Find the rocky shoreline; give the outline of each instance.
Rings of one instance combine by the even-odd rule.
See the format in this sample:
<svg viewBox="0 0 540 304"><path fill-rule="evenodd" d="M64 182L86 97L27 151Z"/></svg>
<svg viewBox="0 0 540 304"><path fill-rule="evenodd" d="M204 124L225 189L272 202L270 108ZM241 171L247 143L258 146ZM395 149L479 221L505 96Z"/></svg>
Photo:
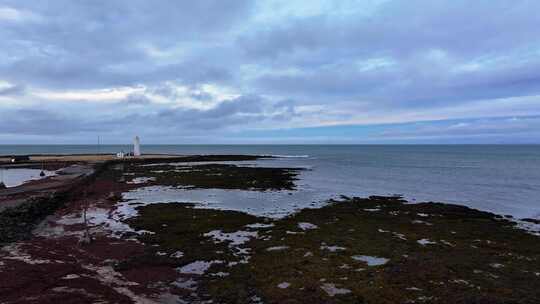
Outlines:
<svg viewBox="0 0 540 304"><path fill-rule="evenodd" d="M0 213L0 219L10 219L1 227L4 246L0 252L0 303L187 303L517 303L539 303L540 297L540 246L539 237L520 229L517 224L505 217L460 206L433 202L409 204L399 197L343 198L329 201L323 208L303 209L283 218L276 219L234 211L210 209L196 203L175 202L142 204L124 199L122 194L135 189L156 186L255 192L294 191L299 172L298 168L265 168L243 165L242 161L261 159L255 156L193 156L162 160L146 160L123 162L107 162L88 179L65 192L63 197L51 197L50 204L36 202L31 206L40 206L35 213L26 205L19 210ZM87 230L91 233L92 243L80 243ZM6 227L21 227L20 233L5 232ZM84 214L89 218L85 225Z"/></svg>

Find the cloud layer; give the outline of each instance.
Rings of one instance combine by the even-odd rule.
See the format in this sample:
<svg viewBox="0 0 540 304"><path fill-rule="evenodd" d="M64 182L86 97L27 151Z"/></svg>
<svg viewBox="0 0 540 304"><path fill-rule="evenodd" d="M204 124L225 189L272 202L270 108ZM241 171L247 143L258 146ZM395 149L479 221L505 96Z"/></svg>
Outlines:
<svg viewBox="0 0 540 304"><path fill-rule="evenodd" d="M99 134L108 142L126 142L135 133L160 143L217 142L291 142L332 142L338 137L343 142L420 142L428 137L435 142L470 142L473 137L479 142L538 142L540 106L540 43L538 37L540 1L467 1L403 1L381 0L359 1L225 1L69 1L42 2L18 0L2 0L0 6L0 139L5 143L65 142L82 142ZM327 127L347 134L353 125L356 135L324 137ZM447 128L457 121L469 127ZM516 135L517 119L520 124L518 141Z"/></svg>

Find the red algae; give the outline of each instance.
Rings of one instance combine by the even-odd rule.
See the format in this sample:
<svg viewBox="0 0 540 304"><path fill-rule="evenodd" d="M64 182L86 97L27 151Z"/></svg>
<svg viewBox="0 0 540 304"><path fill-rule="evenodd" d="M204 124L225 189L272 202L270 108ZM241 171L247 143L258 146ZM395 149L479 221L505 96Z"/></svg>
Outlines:
<svg viewBox="0 0 540 304"><path fill-rule="evenodd" d="M0 251L0 303L161 303L165 299L190 302L251 303L262 301L266 303L394 303L417 302L448 303L502 303L506 302L537 303L540 296L530 285L540 282L540 249L536 237L515 228L513 223L491 214L453 205L429 203L407 205L398 197L343 198L318 209L305 209L287 217L273 220L240 212L193 208L193 204L172 203L135 206L137 214L130 218L115 218L115 211L123 204L120 193L146 185L126 183L136 176L126 175L127 165L111 163L97 173L92 179L73 188L60 206L34 229L31 237L7 244ZM212 187L213 177L206 172L199 185ZM245 171L226 166L219 166L221 173L234 174ZM434 245L422 246L418 240L435 240ZM83 221L85 209L88 217L99 216L99 220ZM199 264L205 266L195 271L181 271ZM244 179L239 179L238 186L231 182L227 187L244 186ZM118 231L118 226L109 223L127 226L129 230ZM92 241L81 242L88 231ZM292 178L287 174L271 175L281 178ZM432 225L419 225L414 222L427 221ZM287 180L278 183L294 187ZM176 183L176 177L171 177L167 182Z"/></svg>

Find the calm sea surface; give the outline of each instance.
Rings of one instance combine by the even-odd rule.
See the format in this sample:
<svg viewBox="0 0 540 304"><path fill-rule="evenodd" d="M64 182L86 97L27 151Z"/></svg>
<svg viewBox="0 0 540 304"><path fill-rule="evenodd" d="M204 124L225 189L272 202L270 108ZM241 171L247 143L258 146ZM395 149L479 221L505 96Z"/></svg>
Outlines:
<svg viewBox="0 0 540 304"><path fill-rule="evenodd" d="M258 162L260 165L305 167L311 169L301 174L300 188L311 189L310 195L301 198L307 200L324 200L341 194L358 196L400 194L412 201L437 201L463 204L474 208L521 217L531 217L540 218L540 145L345 145L341 146L307 145L142 145L143 153L208 154L262 154L287 156L278 160ZM21 154L49 154L86 153L130 151L131 146L111 145L102 145L98 147L94 145L0 145L0 155Z"/></svg>

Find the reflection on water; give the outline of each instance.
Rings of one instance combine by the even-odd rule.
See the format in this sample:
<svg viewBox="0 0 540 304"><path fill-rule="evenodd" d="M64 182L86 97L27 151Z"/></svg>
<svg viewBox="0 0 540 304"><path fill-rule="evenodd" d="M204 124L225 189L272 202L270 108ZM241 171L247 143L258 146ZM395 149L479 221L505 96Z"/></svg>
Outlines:
<svg viewBox="0 0 540 304"><path fill-rule="evenodd" d="M300 208L321 206L326 200L344 195L349 196L391 195L398 194L413 202L434 201L461 204L477 209L503 214L509 214L519 218L540 216L540 171L531 168L540 168L540 156L535 149L508 147L447 147L356 147L333 147L323 151L318 150L314 147L299 151L289 151L293 154L301 155L309 149L312 153L309 157L266 159L256 161L228 162L243 166L284 167L298 167L308 169L300 172L297 191L277 191L267 192L209 189L163 189L159 191L147 192L138 189L126 196L133 199L202 202L209 207L243 211L255 214L276 217L280 217Z"/></svg>
<svg viewBox="0 0 540 304"><path fill-rule="evenodd" d="M45 176L41 177L40 174L42 170L38 169L20 169L0 169L0 181L4 183L6 187L13 187L18 186L28 181L32 180L36 180L50 176L56 175L55 171L50 171L44 170Z"/></svg>
<svg viewBox="0 0 540 304"><path fill-rule="evenodd" d="M304 192L295 194L301 204L310 204L310 200L325 199L341 194L359 196L401 194L410 200L423 201L439 201L466 205L473 208L522 217L533 217L540 218L540 145L339 145L335 146L327 145L144 145L145 153L204 154L241 154L298 156L272 160L259 161L265 165L309 167L313 170L301 173L301 186ZM0 155L20 154L65 153L92 153L97 151L97 146L0 146ZM102 146L100 148L102 152L115 152L128 149L128 146ZM251 206L258 206L255 201Z"/></svg>

